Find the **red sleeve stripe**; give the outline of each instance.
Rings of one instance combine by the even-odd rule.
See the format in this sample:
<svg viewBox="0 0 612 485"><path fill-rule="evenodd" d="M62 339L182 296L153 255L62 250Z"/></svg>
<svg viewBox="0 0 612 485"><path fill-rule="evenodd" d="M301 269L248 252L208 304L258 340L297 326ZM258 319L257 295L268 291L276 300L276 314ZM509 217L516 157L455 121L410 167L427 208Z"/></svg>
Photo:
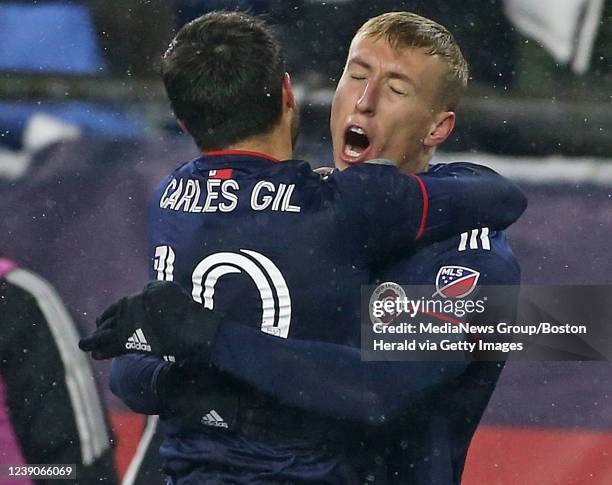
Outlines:
<svg viewBox="0 0 612 485"><path fill-rule="evenodd" d="M420 225L416 235L415 240L419 240L425 232L428 217L429 205L429 198L426 186L422 179L416 175L410 175L416 179L420 187L422 193L423 201L422 216Z"/></svg>

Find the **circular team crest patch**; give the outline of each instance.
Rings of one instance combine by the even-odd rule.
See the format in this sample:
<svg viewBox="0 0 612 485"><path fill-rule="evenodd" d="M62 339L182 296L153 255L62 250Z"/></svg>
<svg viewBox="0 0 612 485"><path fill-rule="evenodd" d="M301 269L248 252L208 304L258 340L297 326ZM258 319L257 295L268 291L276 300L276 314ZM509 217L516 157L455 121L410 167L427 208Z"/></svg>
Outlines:
<svg viewBox="0 0 612 485"><path fill-rule="evenodd" d="M381 303L376 304L375 302L396 301L397 299L404 300L406 295L402 287L394 282L383 282L374 291L371 296L369 304L369 310L371 322L374 324L381 324L388 325L399 313L396 305L380 308L378 312L375 313L375 307L381 307Z"/></svg>

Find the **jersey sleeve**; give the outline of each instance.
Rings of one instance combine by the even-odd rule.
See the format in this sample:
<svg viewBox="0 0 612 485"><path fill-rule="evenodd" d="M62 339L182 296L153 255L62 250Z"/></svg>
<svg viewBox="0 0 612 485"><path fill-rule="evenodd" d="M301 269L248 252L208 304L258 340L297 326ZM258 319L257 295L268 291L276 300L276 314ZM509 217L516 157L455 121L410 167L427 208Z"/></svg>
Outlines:
<svg viewBox="0 0 612 485"><path fill-rule="evenodd" d="M417 363L397 362L362 362L359 349L346 346L314 341L277 338L248 327L230 324L221 327L214 345L213 362L221 370L288 404L336 418L346 418L373 425L382 424L398 416L407 405L435 386L455 378L465 370L468 362L421 362ZM249 352L239 350L246 348Z"/></svg>
<svg viewBox="0 0 612 485"><path fill-rule="evenodd" d="M429 241L441 240L475 227L488 226L494 229L503 229L517 220L526 208L526 198L516 185L488 168L474 164L462 162L436 166L432 172L410 176L399 173L395 167L368 163L356 165L340 172L335 172L329 177L338 193L343 223L348 225L348 233L360 239L365 249L375 252L383 250L406 249L417 240Z"/></svg>
<svg viewBox="0 0 612 485"><path fill-rule="evenodd" d="M505 236L501 233L492 233L491 238L482 231L477 232L478 238L475 245L476 249L469 249L473 241L472 235L475 231L470 231L460 236L459 250L445 253L444 257L434 269L435 274L443 267L462 267L479 273L477 283L470 297L486 301L485 311L480 314L474 314L470 323L479 324L495 324L501 322L513 322L516 316L520 286L521 273L519 264L509 248ZM486 240L491 242L482 242L483 232Z"/></svg>
<svg viewBox="0 0 612 485"><path fill-rule="evenodd" d="M519 264L510 252L502 253L481 249L470 250L469 247L462 252L453 254L444 259L443 264L466 266L472 268L480 273L477 298L487 298L488 304L484 313L476 317L472 322L477 325L501 322L514 322L517 310L521 274ZM456 435L455 441L458 445L462 443L467 448L469 441L465 436L471 436L481 419L492 396L505 365L504 361L479 360L470 363L465 372L458 377L451 385L441 390L446 399L443 405L445 416L454 416L456 425L451 429ZM503 289L503 298L499 298L499 289ZM495 245L499 243L492 239L491 243Z"/></svg>
<svg viewBox="0 0 612 485"><path fill-rule="evenodd" d="M163 402L157 392L157 380L161 372L172 365L159 357L132 353L123 355L113 359L109 378L111 391L122 400L125 405L133 411L137 413L151 415L164 414Z"/></svg>

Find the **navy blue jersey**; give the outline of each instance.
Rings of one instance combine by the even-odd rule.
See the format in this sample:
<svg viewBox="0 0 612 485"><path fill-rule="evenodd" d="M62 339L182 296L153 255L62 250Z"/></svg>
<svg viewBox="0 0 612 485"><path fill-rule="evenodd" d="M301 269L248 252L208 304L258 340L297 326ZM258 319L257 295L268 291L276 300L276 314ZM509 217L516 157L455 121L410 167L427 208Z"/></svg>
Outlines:
<svg viewBox="0 0 612 485"><path fill-rule="evenodd" d="M467 362L444 362L442 373L440 363L420 362L362 362L359 348L322 342L272 339L244 327L226 326L220 330L214 348L213 357L218 367L289 404L312 410L327 416L344 417L367 424L378 424L402 416L405 408L433 387L454 380L472 366ZM377 279L407 285L423 285L431 287L431 293L435 292L438 275L447 268L460 267L478 274L478 282L473 291L479 291L479 298L484 297L489 286L508 286L509 296L498 304L487 306L485 313L471 319L472 324L513 318L521 271L502 232L490 232L486 229L473 231L488 234L484 241L487 248L476 248L463 252L459 250L463 235L421 249L378 273ZM255 354L267 355L266 359L252 359L246 354L234 351L229 342L239 342L241 346L250 348ZM283 374L290 375L297 375L289 384L282 379Z"/></svg>
<svg viewBox="0 0 612 485"><path fill-rule="evenodd" d="M427 485L435 483L459 485L470 443L496 385L504 362L473 362L457 377L433 388L427 393L412 400L392 426L384 427L377 430L367 429L360 456L364 459L358 466L362 467L364 463L381 464L385 479L371 483ZM520 280L520 268L503 233L483 228L466 232L442 242L432 244L418 250L412 257L404 259L386 268L380 276L381 280L398 282L402 284L440 286L445 271L461 269L479 277L473 291L480 298L486 296L487 286L504 286L509 295L497 304L488 306L485 313L474 319L470 323L512 322L515 318ZM419 372L418 365L413 365L414 372Z"/></svg>
<svg viewBox="0 0 612 485"><path fill-rule="evenodd" d="M291 480L296 483L305 482L314 477L322 483L384 483L403 484L459 483L469 444L491 395L503 366L496 362L453 363L399 362L361 362L359 349L320 342L277 339L241 326L223 326L216 342L215 362L221 368L276 397L264 404L269 416L261 418L259 440L246 440L240 443L241 449L223 449L228 455L244 453L244 448L273 450L279 477L288 470L278 471L287 464L278 458L311 455L310 464L303 463ZM519 285L520 270L503 234L483 228L420 249L379 273L379 281L393 281L408 285L428 285L434 288L439 275L444 269L460 267L477 273L479 278L474 291L485 291L487 285ZM488 309L476 323L498 320L511 321L516 308L510 297L500 306ZM291 451L274 439L275 435L294 436L293 446L301 451ZM240 483L257 482L258 473L246 474L238 459ZM326 427L342 434L340 440L321 434L313 439L313 433ZM350 424L324 419L322 415L348 420ZM190 473L204 478L207 473L197 468ZM234 349L249 349L249 354Z"/></svg>
<svg viewBox="0 0 612 485"><path fill-rule="evenodd" d="M194 299L225 314L227 326L297 340L310 339L333 345L358 345L359 286L371 280L374 263L384 260L385 255L412 247L416 238L441 238L476 225L490 224L502 228L513 222L524 211L525 200L514 186L485 169L465 164L419 177L400 176L393 167L363 164L325 178L312 173L306 163L295 161L276 163L265 157L235 153L202 157L183 165L161 184L151 199L151 257L154 262L153 278L177 281L191 292ZM323 448L315 453L307 435L276 446L222 433L217 429L190 430L182 426L180 418L165 419L167 439L162 449L170 474L184 478L206 469L210 480L224 476L257 482L257 477L274 477L274 483L346 483L350 472ZM138 397L148 386L146 379L129 372L130 357L118 359L114 366L127 372L115 372L112 389L136 409ZM256 361L257 351L236 343L222 346ZM156 404L146 408L146 412L156 412Z"/></svg>
<svg viewBox="0 0 612 485"><path fill-rule="evenodd" d="M499 192L512 185L480 166L481 176L471 176L475 166L456 164L454 170L429 173L420 177L401 176L394 167L365 164L323 178L312 172L306 162L292 161L277 163L270 159L241 154L200 157L183 165L161 183L152 197L150 207L150 255L154 262L153 278L174 280L190 291L195 300L224 313L226 320L256 327L271 335L344 343L358 342L358 330L353 323L358 318L360 284L368 282L373 261L379 261L388 253L413 247L415 240L440 239L492 219L499 228L513 222L524 207L522 196L512 187L508 206ZM313 322L335 322L321 326Z"/></svg>
<svg viewBox="0 0 612 485"><path fill-rule="evenodd" d="M236 359L231 361L225 356L217 356L225 362L224 368L272 394L285 403L339 418L348 417L361 421L362 427L360 434L347 433L346 448L337 461L347 460L360 479L358 483L410 485L460 484L469 445L491 396L503 367L502 362L475 362L466 366L460 374L432 374L432 364L403 362L387 363L361 363L358 352L336 346L325 346L312 342L277 342L278 346L272 347L269 341L264 346L254 345L254 335L247 338L233 334L230 339L245 345L253 344L258 352L275 357L248 366ZM377 281L392 281L406 285L428 285L435 288L438 275L446 268L462 268L475 271L479 277L475 292L488 285L519 285L520 269L504 235L484 228L466 232L450 239L421 248L411 256L397 261L380 272ZM491 307L475 323L497 321L512 321L517 310L512 298L503 301L503 306ZM295 372L296 378L288 385L279 387L274 368L284 368L287 373ZM425 376L423 387L414 386ZM303 418L312 424L312 417L306 414ZM380 425L383 415L387 424ZM298 371L308 367L308 372Z"/></svg>
<svg viewBox="0 0 612 485"><path fill-rule="evenodd" d="M331 417L355 420L362 424L359 433L347 433L342 456L349 456L348 461L358 475L369 483L420 484L459 484L470 442L493 391L503 366L500 362L445 363L423 362L361 362L359 349L323 343L272 339L236 328L222 332L215 358L221 368L279 399L282 403ZM488 286L502 285L511 294L499 304L489 306L484 314L470 321L474 324L497 321L512 321L515 315L520 277L520 269L503 234L483 228L467 232L439 243L424 247L381 271L377 279L409 285L429 285L434 292L444 270L461 268L479 277L473 290L480 298L486 296ZM268 358L251 361L228 349L230 342L238 343ZM283 374L297 376L288 383L281 378ZM313 425L312 415L304 414L302 418Z"/></svg>

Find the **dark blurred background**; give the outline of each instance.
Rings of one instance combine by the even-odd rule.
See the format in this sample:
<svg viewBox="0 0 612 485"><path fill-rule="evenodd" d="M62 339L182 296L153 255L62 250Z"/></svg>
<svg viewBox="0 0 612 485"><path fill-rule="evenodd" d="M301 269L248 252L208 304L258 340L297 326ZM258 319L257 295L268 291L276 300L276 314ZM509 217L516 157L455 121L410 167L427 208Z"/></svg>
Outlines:
<svg viewBox="0 0 612 485"><path fill-rule="evenodd" d="M470 87L462 107L455 136L443 148L448 151L483 151L508 154L611 156L612 148L611 126L612 53L612 2L608 0L571 0L567 2L514 0L468 0L453 2L446 0L409 1L379 0L286 1L276 0L90 0L66 2L0 0L0 126L0 144L18 150L24 143L24 131L32 113L46 113L78 127L81 134L121 138L176 131L156 71L159 58L180 25L212 9L243 9L266 17L285 44L289 66L304 108L304 130L310 141L326 142L329 103L354 32L368 18L384 11L406 9L425 15L447 26L458 40L473 71ZM57 105L70 100L71 106Z"/></svg>

